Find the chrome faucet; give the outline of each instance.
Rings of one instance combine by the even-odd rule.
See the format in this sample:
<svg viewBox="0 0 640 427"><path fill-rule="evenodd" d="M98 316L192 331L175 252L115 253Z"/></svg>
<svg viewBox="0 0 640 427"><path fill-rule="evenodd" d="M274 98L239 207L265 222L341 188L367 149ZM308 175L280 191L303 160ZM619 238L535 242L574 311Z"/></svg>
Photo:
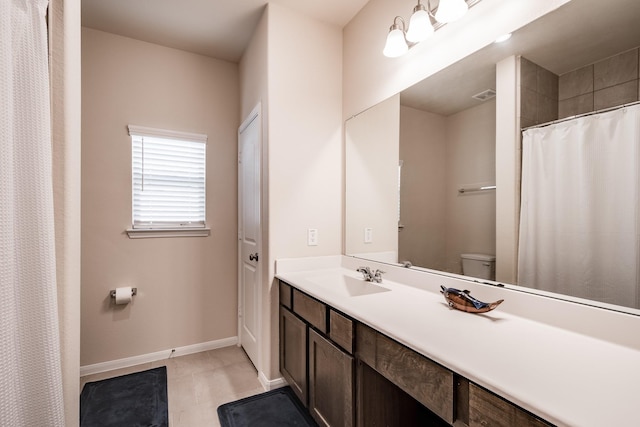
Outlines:
<svg viewBox="0 0 640 427"><path fill-rule="evenodd" d="M363 274L364 280L370 282L381 283L382 281L382 276L385 272L378 269L374 271L372 271L370 267L360 267L356 270Z"/></svg>

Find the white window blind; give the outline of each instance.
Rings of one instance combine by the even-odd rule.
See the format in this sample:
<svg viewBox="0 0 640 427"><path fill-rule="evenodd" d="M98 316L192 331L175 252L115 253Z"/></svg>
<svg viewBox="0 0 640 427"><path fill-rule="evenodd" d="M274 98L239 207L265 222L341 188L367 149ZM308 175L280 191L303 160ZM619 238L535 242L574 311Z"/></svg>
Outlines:
<svg viewBox="0 0 640 427"><path fill-rule="evenodd" d="M156 229L205 228L206 199L205 194L206 147L206 135L167 131L129 125L129 131L132 141L132 225L134 229Z"/></svg>

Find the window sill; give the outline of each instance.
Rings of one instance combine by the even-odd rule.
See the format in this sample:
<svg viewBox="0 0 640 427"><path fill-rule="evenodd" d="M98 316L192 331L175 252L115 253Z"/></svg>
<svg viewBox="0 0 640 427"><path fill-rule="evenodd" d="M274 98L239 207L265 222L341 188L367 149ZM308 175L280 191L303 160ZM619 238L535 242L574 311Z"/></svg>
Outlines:
<svg viewBox="0 0 640 427"><path fill-rule="evenodd" d="M187 237L206 237L210 235L210 228L192 228L158 229L138 229L128 228L126 231L130 239L149 238Z"/></svg>

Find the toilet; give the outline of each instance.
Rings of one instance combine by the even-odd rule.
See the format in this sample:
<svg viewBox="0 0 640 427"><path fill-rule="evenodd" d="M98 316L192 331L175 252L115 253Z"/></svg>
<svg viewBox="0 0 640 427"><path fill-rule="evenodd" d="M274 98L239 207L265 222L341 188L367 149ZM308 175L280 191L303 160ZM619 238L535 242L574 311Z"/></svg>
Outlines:
<svg viewBox="0 0 640 427"><path fill-rule="evenodd" d="M495 280L495 263L496 257L492 255L473 253L468 253L466 254L461 254L462 270L463 275L478 278L480 279Z"/></svg>

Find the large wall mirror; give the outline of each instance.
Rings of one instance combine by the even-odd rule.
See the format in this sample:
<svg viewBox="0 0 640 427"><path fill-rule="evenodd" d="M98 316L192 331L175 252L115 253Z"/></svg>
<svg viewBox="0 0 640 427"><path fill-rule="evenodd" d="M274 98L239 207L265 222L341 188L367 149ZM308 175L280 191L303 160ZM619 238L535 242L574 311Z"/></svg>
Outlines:
<svg viewBox="0 0 640 427"><path fill-rule="evenodd" d="M572 291L581 285L558 287L495 278L496 249L496 236L501 234L500 215L496 215L496 171L504 166L496 163L496 119L496 64L511 56L516 59L518 76L519 126L525 128L640 100L640 56L640 2L636 0L574 0L515 32L508 42L488 46L442 71L346 121L345 156L346 160L345 253L360 258L485 279L488 283L499 282L510 290L524 290L565 298L640 315L640 255L636 256L636 266L625 264L619 268L629 270L635 285L616 299L599 298L597 293ZM488 274L462 271L465 256L488 268ZM616 280L603 278L601 283L588 283L588 287L616 287ZM588 262L611 262L611 257L604 256ZM632 240L640 243L637 224ZM639 210L629 202L628 210ZM519 176L515 187L521 187Z"/></svg>

